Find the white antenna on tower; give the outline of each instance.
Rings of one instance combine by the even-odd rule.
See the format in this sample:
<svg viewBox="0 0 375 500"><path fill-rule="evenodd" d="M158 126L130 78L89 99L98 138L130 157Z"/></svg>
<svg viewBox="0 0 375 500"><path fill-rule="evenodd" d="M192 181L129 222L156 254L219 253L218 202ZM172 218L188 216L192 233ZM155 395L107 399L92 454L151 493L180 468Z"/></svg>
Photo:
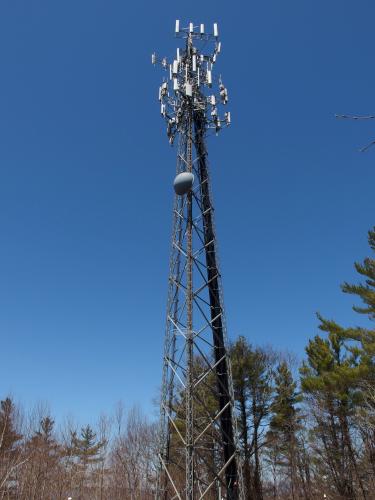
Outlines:
<svg viewBox="0 0 375 500"><path fill-rule="evenodd" d="M224 119L220 119L218 111L218 105L226 105L228 101L228 93L220 78L217 91L213 93L216 82L213 73L213 65L217 62L217 58L221 51L221 43L218 38L219 32L217 23L213 23L213 34L205 33L205 25L202 23L198 25L199 31L194 29L194 23L190 21L185 29L181 27L180 20L175 21L175 33L177 37L186 40L186 48L176 47L176 58L168 65L166 57L158 61L155 52L152 56L153 65L159 62L169 73L169 79L172 89L164 91L161 97L164 105L163 114L167 121L168 136L171 143L173 143L176 135L180 130L181 116L186 108L185 98L190 98L202 112L205 112L206 130L213 129L216 133L224 126L228 126L231 122L226 113ZM212 42L212 51L207 51L207 42ZM206 109L210 105L214 105L215 109L213 115L211 110ZM173 121L171 126L171 118Z"/></svg>

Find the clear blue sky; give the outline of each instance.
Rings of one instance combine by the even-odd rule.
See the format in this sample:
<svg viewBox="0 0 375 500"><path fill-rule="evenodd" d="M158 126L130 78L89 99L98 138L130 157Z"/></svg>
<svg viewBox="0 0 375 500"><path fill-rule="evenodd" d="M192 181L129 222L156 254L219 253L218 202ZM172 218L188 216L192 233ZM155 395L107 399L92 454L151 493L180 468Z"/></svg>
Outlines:
<svg viewBox="0 0 375 500"><path fill-rule="evenodd" d="M375 137L375 123L336 121L334 113L374 113L374 1L362 0L235 2L156 2L113 0L0 0L0 398L10 392L27 406L39 400L48 401L55 415L75 414L81 421L90 421L122 399L127 406L138 403L150 412L160 381L171 223L172 191L176 151L168 146L157 100L157 90L162 73L150 65L150 53L175 54L174 20L219 23L223 49L217 67L229 89L233 127L210 141L210 159L230 337L243 334L253 343L267 343L302 354L308 338L317 332L316 310L345 324L361 321L351 310L352 298L340 293L340 282L356 278L352 263L368 254L367 231L374 223L375 149L363 155L357 150Z"/></svg>

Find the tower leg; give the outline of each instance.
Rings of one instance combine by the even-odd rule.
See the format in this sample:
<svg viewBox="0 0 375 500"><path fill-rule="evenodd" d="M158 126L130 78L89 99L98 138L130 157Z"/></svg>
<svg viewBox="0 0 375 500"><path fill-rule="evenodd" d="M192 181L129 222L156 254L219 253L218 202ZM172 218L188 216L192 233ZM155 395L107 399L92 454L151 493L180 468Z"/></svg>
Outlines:
<svg viewBox="0 0 375 500"><path fill-rule="evenodd" d="M208 173L206 161L207 156L204 139L204 118L198 114L195 118L195 139L197 150L204 224L204 232L205 250L209 288L209 295L211 310L211 320L213 336L214 352L219 399L219 409L222 413L220 418L221 426L221 434L223 446L225 463L230 462L225 472L228 500L237 500L237 484L236 449L234 440L230 389L229 384L228 363L223 331L223 311L221 302L218 267L216 259L215 238L212 215L212 207L210 198Z"/></svg>

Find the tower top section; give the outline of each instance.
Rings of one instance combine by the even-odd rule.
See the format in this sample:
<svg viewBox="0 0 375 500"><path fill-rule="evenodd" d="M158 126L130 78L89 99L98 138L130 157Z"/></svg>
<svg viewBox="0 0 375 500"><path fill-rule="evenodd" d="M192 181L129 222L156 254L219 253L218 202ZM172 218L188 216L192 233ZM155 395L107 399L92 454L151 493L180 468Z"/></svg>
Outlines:
<svg viewBox="0 0 375 500"><path fill-rule="evenodd" d="M167 123L167 133L169 141L172 145L176 135L187 131L185 126L187 116L194 118L194 114L199 115L205 126L206 131L212 130L218 133L224 126L228 126L231 122L230 112L220 113L221 105L226 106L228 99L228 92L222 81L221 76L215 77L213 69L221 50L218 24L214 22L212 33L207 33L204 24L195 25L191 22L184 28L180 26L180 21L176 19L175 28L176 37L184 40L184 47L177 47L176 56L170 60L165 57L159 59L156 54L152 54L152 64L160 65L166 73L159 90L160 111Z"/></svg>

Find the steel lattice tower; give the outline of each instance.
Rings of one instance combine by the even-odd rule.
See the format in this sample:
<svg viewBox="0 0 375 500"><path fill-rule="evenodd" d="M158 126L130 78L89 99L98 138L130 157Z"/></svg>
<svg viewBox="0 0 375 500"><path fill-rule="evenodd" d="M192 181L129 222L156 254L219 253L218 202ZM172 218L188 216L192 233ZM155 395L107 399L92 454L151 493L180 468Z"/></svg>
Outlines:
<svg viewBox="0 0 375 500"><path fill-rule="evenodd" d="M167 74L159 90L161 113L167 123L167 134L171 144L178 138L178 146L173 215L172 247L170 259L168 296L162 384L159 460L160 464L156 497L161 500L178 499L192 500L225 498L229 500L243 500L243 487L237 464L237 434L234 416L233 387L228 353L221 281L218 261L206 144L206 137L210 131L218 133L222 127L230 124L230 113L226 111L222 120L219 116L219 107L228 103L227 91L219 77L216 89L212 69L221 50L216 23L213 35L205 34L204 24L196 27L192 23L184 30L176 20L176 36L184 40L184 48L178 48L176 57L170 65L165 57L159 60L153 53L152 63L161 63ZM211 47L211 53L204 52Z"/></svg>

